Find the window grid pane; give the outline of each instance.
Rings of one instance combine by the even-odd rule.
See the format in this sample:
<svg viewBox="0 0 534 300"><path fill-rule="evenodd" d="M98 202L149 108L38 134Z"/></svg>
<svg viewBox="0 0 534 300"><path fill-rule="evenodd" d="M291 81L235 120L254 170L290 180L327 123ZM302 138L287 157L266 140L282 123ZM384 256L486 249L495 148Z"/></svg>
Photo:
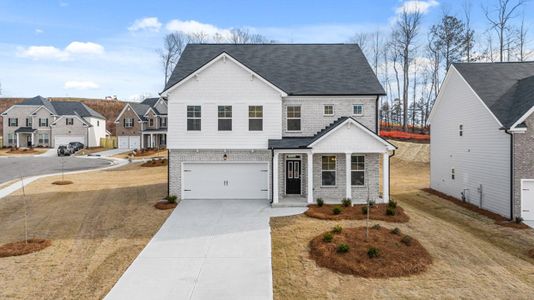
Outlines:
<svg viewBox="0 0 534 300"><path fill-rule="evenodd" d="M324 108L324 115L333 115L334 111L333 110L333 105L325 105Z"/></svg>
<svg viewBox="0 0 534 300"><path fill-rule="evenodd" d="M355 115L359 115L363 114L363 105L359 104L355 105L353 105L353 114Z"/></svg>

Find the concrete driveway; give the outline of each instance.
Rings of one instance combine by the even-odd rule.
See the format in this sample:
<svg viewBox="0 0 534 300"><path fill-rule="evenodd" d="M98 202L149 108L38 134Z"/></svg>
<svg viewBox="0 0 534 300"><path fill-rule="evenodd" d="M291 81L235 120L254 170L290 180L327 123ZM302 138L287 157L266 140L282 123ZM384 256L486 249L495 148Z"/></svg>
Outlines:
<svg viewBox="0 0 534 300"><path fill-rule="evenodd" d="M305 208L271 208L268 201L250 200L186 200L181 202L149 243L126 271L106 297L106 299L272 299L271 242L269 220L271 216L291 215L304 212Z"/></svg>
<svg viewBox="0 0 534 300"><path fill-rule="evenodd" d="M35 157L6 157L0 159L0 183L6 182L14 179L18 179L22 176L26 177L40 175L58 173L62 170L61 157L53 156L46 157L37 156ZM72 156L64 158L64 171L66 172L84 170L104 167L111 164L108 160L93 158L77 158Z"/></svg>

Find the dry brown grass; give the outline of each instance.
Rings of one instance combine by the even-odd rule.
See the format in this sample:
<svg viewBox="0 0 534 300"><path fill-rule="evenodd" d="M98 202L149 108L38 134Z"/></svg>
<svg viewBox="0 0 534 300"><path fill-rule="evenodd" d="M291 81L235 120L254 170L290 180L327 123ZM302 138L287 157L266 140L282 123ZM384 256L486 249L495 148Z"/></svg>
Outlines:
<svg viewBox="0 0 534 300"><path fill-rule="evenodd" d="M344 219L355 220L363 220L367 218L367 214L362 213L362 208L368 206L366 205L360 204L349 207L343 207L339 205L326 204L321 207L314 205L309 205L305 215L314 218L326 220L340 220ZM401 207L397 206L395 215L386 215L387 204L374 204L369 211L369 218L373 220L380 220L388 222L408 222L409 218ZM333 207L338 207L342 210L340 214L333 214Z"/></svg>
<svg viewBox="0 0 534 300"><path fill-rule="evenodd" d="M73 184L73 182L69 180L60 180L52 182L52 184L57 185L68 185Z"/></svg>
<svg viewBox="0 0 534 300"><path fill-rule="evenodd" d="M311 240L310 245L310 256L320 266L344 273L369 278L382 278L406 276L424 272L433 261L427 251L421 245L417 240L412 239L409 245L401 242L402 235L391 234L390 229L381 227L376 229L369 229L369 235L366 240L366 227L359 227L357 228L344 228L341 233L333 234L333 240L330 242L323 241L324 233ZM379 252L378 257L369 258L368 250L372 247L377 248ZM337 248L340 244L345 244L349 246L348 252L344 253L338 253Z"/></svg>
<svg viewBox="0 0 534 300"><path fill-rule="evenodd" d="M27 241L23 240L24 241L19 241L2 245L0 245L0 258L4 257L17 256L24 255L32 253L45 249L51 245L51 241L43 239L28 239Z"/></svg>
<svg viewBox="0 0 534 300"><path fill-rule="evenodd" d="M141 166L144 167L153 167L168 166L168 160L166 159L154 159L149 161L148 161L142 164Z"/></svg>
<svg viewBox="0 0 534 300"><path fill-rule="evenodd" d="M427 250L434 262L426 272L414 276L384 279L356 277L332 271L319 266L309 258L309 241L322 232L329 230L338 223L345 228L364 226L365 221L353 220L327 221L310 218L303 215L271 219L272 229L272 254L274 299L348 299L361 298L384 299L428 299L441 298L456 299L460 298L469 299L531 299L534 294L534 258L529 257L528 251L534 248L534 230L517 230L496 225L493 220L422 191L429 184L429 166L425 163L398 160L394 158L392 162L392 196L411 218L409 222L395 225L404 233L416 238ZM376 222L384 226L388 223Z"/></svg>
<svg viewBox="0 0 534 300"><path fill-rule="evenodd" d="M52 240L52 246L38 252L22 256L2 258L0 264L0 299L102 299L158 229L171 212L154 209L153 204L165 196L167 188L167 175L166 168L140 168L139 164L129 164L125 168L68 175L76 184L63 186L51 185L61 177L51 177L38 180L28 186L26 192L29 205L29 230L31 238L36 237ZM24 236L24 206L20 191L0 201L0 244L21 240Z"/></svg>

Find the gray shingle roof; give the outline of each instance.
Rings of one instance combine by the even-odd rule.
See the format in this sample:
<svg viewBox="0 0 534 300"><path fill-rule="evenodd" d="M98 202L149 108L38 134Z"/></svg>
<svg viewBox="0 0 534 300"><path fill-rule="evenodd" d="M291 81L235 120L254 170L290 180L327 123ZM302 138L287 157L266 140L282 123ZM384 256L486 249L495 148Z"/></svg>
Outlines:
<svg viewBox="0 0 534 300"><path fill-rule="evenodd" d="M142 121L146 121L146 119L144 116L147 111L150 107L150 106L145 104L139 103L130 103L130 105L134 111L139 117Z"/></svg>
<svg viewBox="0 0 534 300"><path fill-rule="evenodd" d="M168 89L222 53L226 53L271 83L290 95L383 95L385 92L358 45L353 44L200 44L188 44L163 91Z"/></svg>
<svg viewBox="0 0 534 300"><path fill-rule="evenodd" d="M68 101L53 101L51 103L55 110L57 115L78 115L82 117L94 117L98 118L105 119L101 114L95 111L84 104L80 102Z"/></svg>
<svg viewBox="0 0 534 300"><path fill-rule="evenodd" d="M508 128L512 125L534 105L534 62L512 62L510 63L455 63L454 66L488 107L504 127Z"/></svg>
<svg viewBox="0 0 534 300"><path fill-rule="evenodd" d="M44 106L53 113L57 114L54 107L49 100L43 97L38 95L38 96L24 100L20 103L16 105L23 105L40 106Z"/></svg>

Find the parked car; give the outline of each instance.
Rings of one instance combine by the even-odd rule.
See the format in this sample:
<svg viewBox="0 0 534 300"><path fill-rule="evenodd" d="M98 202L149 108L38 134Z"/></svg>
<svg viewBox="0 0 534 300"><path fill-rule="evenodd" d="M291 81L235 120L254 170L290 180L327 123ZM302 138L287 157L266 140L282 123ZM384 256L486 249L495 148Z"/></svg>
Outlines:
<svg viewBox="0 0 534 300"><path fill-rule="evenodd" d="M69 145L60 145L57 150L58 157L59 156L69 156L74 153L74 152L73 148Z"/></svg>
<svg viewBox="0 0 534 300"><path fill-rule="evenodd" d="M73 150L75 152L76 152L84 148L84 144L80 142L70 142L69 145Z"/></svg>

